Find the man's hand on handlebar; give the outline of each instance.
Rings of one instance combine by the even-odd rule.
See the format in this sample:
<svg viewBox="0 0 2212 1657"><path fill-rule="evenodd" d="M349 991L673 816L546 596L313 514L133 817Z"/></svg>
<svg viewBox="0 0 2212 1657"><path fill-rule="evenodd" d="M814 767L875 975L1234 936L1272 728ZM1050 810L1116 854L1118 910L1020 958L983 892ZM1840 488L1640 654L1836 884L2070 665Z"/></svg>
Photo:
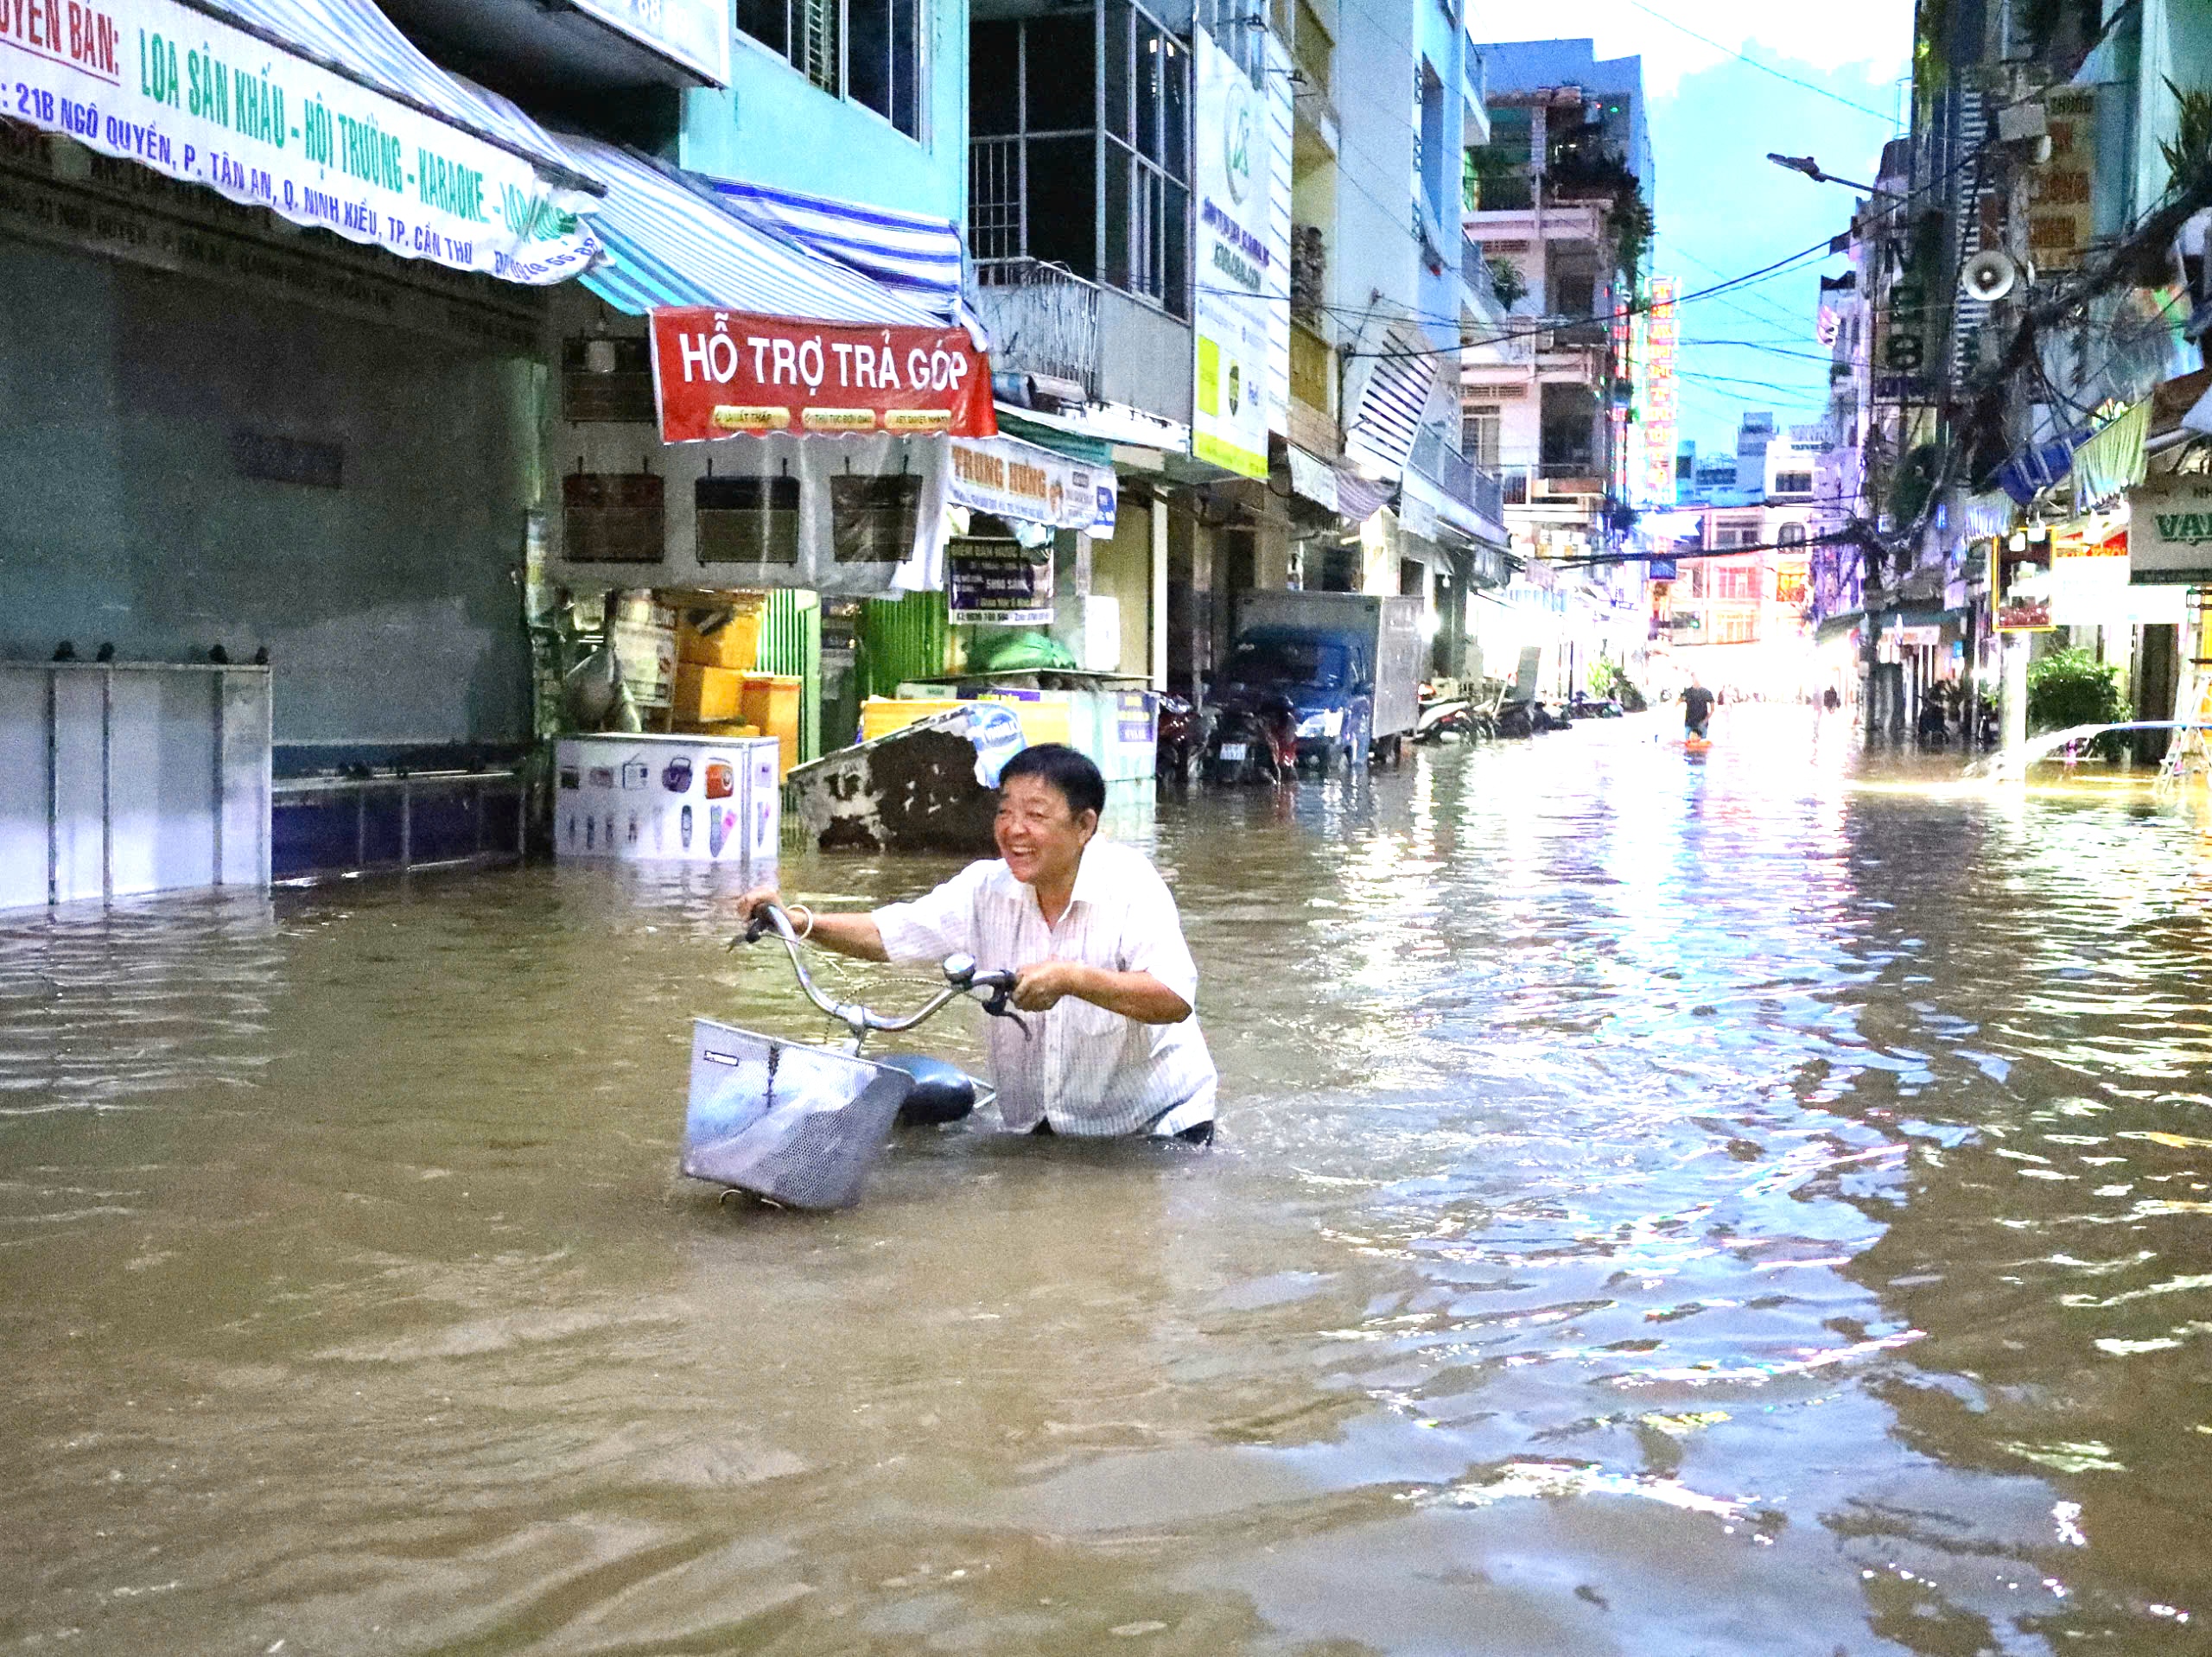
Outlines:
<svg viewBox="0 0 2212 1657"><path fill-rule="evenodd" d="M872 915L866 913L839 915L814 912L801 904L798 920L791 921L801 941L858 959L881 962L888 959ZM748 891L735 901L739 914L747 922L747 941L767 935L769 929L769 911L782 910L789 919L791 908L774 885L765 885Z"/></svg>
<svg viewBox="0 0 2212 1657"><path fill-rule="evenodd" d="M781 908L785 905L779 889L772 885L766 885L750 890L738 898L735 905L740 918L749 922L763 909L770 907Z"/></svg>
<svg viewBox="0 0 2212 1657"><path fill-rule="evenodd" d="M1038 1012L1048 1011L1067 996L1077 994L1077 984L1084 968L1077 963L1058 960L1047 960L1017 968L1012 998L1014 1005L1023 1011Z"/></svg>

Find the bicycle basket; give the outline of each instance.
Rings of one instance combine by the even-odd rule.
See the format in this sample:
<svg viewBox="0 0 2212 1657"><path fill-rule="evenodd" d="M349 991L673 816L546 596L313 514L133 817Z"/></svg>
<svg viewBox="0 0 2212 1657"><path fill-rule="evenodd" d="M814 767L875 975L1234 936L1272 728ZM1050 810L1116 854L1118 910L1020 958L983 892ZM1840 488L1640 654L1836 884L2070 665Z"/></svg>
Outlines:
<svg viewBox="0 0 2212 1657"><path fill-rule="evenodd" d="M870 1165L885 1144L912 1081L899 1072L827 1049L779 1040L701 1018L696 1020L681 1171L690 1177L739 1188L796 1209L832 1209L855 1201Z"/></svg>

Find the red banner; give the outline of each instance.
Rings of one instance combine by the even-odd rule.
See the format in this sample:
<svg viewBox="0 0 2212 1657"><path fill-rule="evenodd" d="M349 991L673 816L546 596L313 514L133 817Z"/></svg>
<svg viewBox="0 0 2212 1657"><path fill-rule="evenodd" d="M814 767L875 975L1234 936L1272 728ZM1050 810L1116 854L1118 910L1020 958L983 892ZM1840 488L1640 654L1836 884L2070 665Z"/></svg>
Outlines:
<svg viewBox="0 0 2212 1657"><path fill-rule="evenodd" d="M653 374L663 440L673 443L775 434L995 435L996 429L988 359L963 329L858 325L706 308L658 308L651 314Z"/></svg>

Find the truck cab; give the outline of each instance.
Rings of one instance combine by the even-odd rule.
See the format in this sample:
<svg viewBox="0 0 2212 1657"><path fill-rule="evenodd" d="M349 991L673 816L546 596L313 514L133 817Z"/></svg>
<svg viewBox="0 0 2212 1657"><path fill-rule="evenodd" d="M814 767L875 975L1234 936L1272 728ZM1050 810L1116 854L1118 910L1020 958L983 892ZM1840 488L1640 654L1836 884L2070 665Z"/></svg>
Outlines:
<svg viewBox="0 0 2212 1657"><path fill-rule="evenodd" d="M1275 699L1290 704L1301 761L1316 761L1326 771L1340 754L1349 765L1363 758L1373 727L1373 663L1366 638L1357 632L1339 629L1289 625L1268 625L1245 630L1214 679L1214 700L1222 706L1256 709Z"/></svg>

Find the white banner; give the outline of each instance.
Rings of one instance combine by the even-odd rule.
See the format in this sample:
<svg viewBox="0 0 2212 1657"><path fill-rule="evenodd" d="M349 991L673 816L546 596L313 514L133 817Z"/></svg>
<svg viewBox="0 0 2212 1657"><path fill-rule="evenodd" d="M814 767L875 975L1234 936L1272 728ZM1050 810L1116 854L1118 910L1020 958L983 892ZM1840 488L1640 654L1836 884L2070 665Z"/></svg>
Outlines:
<svg viewBox="0 0 2212 1657"><path fill-rule="evenodd" d="M1192 452L1198 458L1243 475L1264 479L1268 473L1267 396L1271 295L1280 287L1287 294L1287 246L1274 247L1269 223L1271 151L1261 96L1244 71L1199 27L1193 29L1195 82L1194 136L1197 233L1194 318L1196 375Z"/></svg>
<svg viewBox="0 0 2212 1657"><path fill-rule="evenodd" d="M577 276L599 250L595 237L573 213L591 202L542 180L530 162L171 0L0 0L0 114L183 181L207 186L231 200L400 255L535 286Z"/></svg>
<svg viewBox="0 0 2212 1657"><path fill-rule="evenodd" d="M1087 465L1017 439L1004 436L985 439L951 438L947 499L952 505L1008 518L1109 536L1113 532L1117 506L1117 476L1110 466Z"/></svg>
<svg viewBox="0 0 2212 1657"><path fill-rule="evenodd" d="M2200 474L2170 477L2129 490L2130 580L2144 585L2212 583L2212 478Z"/></svg>
<svg viewBox="0 0 2212 1657"><path fill-rule="evenodd" d="M732 23L728 0L571 0L577 8L667 58L696 72L715 86L729 85Z"/></svg>

